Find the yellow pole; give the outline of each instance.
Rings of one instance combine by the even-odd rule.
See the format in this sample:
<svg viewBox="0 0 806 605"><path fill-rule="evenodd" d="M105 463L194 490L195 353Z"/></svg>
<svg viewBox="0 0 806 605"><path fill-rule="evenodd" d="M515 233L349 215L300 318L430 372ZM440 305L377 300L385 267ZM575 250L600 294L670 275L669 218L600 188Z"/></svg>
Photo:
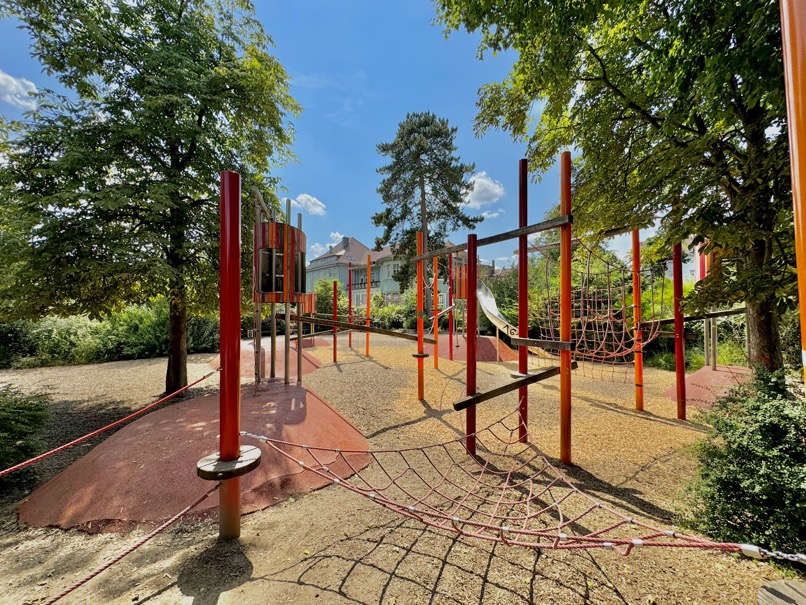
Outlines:
<svg viewBox="0 0 806 605"><path fill-rule="evenodd" d="M798 270L798 292L800 312L801 339L803 374L806 381L806 213L804 209L804 201L806 182L806 5L800 0L780 0L787 109L790 152L795 241L796 247L796 262Z"/></svg>

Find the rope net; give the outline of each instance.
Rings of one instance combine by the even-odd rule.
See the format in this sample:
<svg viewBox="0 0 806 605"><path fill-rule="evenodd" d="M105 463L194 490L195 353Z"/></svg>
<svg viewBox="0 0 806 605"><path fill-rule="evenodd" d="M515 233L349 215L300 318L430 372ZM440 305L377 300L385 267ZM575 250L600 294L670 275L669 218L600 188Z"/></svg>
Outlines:
<svg viewBox="0 0 806 605"><path fill-rule="evenodd" d="M395 512L441 530L485 540L534 548L563 550L606 548L627 556L633 548L648 546L702 548L741 551L741 545L714 542L657 528L616 511L579 490L536 447L518 441L518 415L514 413L476 434L478 456L468 456L463 438L419 448L358 452L296 444L246 432L241 434L261 441L305 469ZM362 469L356 468L345 454L365 454L372 464ZM322 461L333 456L350 472L345 477L338 474Z"/></svg>
<svg viewBox="0 0 806 605"><path fill-rule="evenodd" d="M633 296L633 271L622 263L613 253L590 248L579 242L572 265L572 328L573 358L580 362L578 371L590 377L624 383L631 381L635 351L658 337L659 327L658 323L642 328L639 341L635 327L635 304ZM530 277L530 326L532 335L544 340L560 340L559 267L559 252L538 250L539 257L533 265L536 269ZM641 322L649 322L671 314L671 288L667 286L664 266L651 266L640 271L641 289ZM553 365L559 362L559 351L550 347L540 349L532 347L530 359L538 365Z"/></svg>

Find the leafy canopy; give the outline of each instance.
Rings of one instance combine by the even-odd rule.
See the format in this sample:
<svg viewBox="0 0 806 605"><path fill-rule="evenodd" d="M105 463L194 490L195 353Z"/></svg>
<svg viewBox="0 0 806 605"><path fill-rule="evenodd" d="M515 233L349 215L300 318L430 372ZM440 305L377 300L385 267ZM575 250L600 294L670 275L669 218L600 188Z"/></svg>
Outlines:
<svg viewBox="0 0 806 605"><path fill-rule="evenodd" d="M61 0L46 4L24 0L7 4L6 9L17 15L33 38L33 55L74 94L63 96L47 90L38 93L38 107L21 122L8 124L12 134L0 150L8 159L0 171L0 191L6 203L1 220L21 236L0 241L17 277L0 283L5 315L35 316L47 313L105 313L130 301L141 302L162 291L179 273L190 286L188 300L210 306L214 300L218 230L217 191L220 169L239 170L248 182L263 182L273 160L287 160L292 131L286 118L299 110L287 91L288 79L280 64L266 51L272 42L254 17L250 1L185 1Z"/></svg>
<svg viewBox="0 0 806 605"><path fill-rule="evenodd" d="M616 227L642 228L662 217L661 234L670 243L691 236L719 254L712 277L699 288L694 299L701 308L742 301L750 307L749 318L767 349L755 351L767 362L775 358L777 315L793 302L795 279L787 139L778 3L749 0L659 0L492 2L484 0L437 0L438 17L448 30L462 28L483 33L479 52L513 49L519 56L507 80L482 87L478 103L477 133L498 127L527 142L530 169L542 174L563 148L574 146L582 152L575 162L575 229L589 234Z"/></svg>

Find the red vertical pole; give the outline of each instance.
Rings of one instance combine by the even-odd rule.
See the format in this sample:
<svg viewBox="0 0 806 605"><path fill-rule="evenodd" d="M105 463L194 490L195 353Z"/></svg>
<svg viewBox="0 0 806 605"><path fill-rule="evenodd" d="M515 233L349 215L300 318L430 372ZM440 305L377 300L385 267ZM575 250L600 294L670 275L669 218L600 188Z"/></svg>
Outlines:
<svg viewBox="0 0 806 605"><path fill-rule="evenodd" d="M675 243L673 247L673 281L674 303L673 313L674 317L675 345L676 387L677 411L677 419L686 420L686 394L685 371L684 327L683 316L681 308L681 301L683 297L682 248L681 243Z"/></svg>
<svg viewBox="0 0 806 605"><path fill-rule="evenodd" d="M518 273L518 335L522 338L528 338L528 295L527 236L519 236L518 255L519 260ZM528 163L526 159L521 159L519 163L519 227L526 227L528 223ZM519 392L519 441L526 443L528 432L528 387L520 387ZM519 345L519 374L528 374L528 347Z"/></svg>
<svg viewBox="0 0 806 605"><path fill-rule="evenodd" d="M239 173L222 170L220 189L221 208L220 223L220 347L222 367L220 394L220 460L229 461L238 459L240 455L240 307L241 197L241 182ZM219 513L219 536L223 539L237 538L240 534L240 481L238 477L221 482Z"/></svg>
<svg viewBox="0 0 806 605"><path fill-rule="evenodd" d="M424 303L423 298L424 280L423 261L418 259L417 264L417 336L418 336L417 347L418 356L417 361L418 366L417 370L418 380L418 400L424 400L424 359L422 356L424 352L424 337L423 314ZM423 254L423 232L417 232L417 255Z"/></svg>
<svg viewBox="0 0 806 605"><path fill-rule="evenodd" d="M570 224L561 226L561 241L560 278L561 282L560 303L560 340L567 344L571 341L571 310L572 306L571 275L572 233ZM572 460L571 453L571 351L567 349L561 349L560 354L560 457L562 464L571 464ZM564 151L561 155L561 214L570 215L572 210L571 189L571 159L570 152Z"/></svg>
<svg viewBox="0 0 806 605"><path fill-rule="evenodd" d="M634 315L633 319L634 329L634 363L635 385L635 410L643 411L643 368L642 335L640 324L642 317L642 297L640 273L641 269L640 246L640 230L632 230L632 250L633 272L632 278Z"/></svg>
<svg viewBox="0 0 806 605"><path fill-rule="evenodd" d="M798 290L800 313L802 360L804 378L806 378L806 213L804 209L804 198L806 194L806 156L800 152L806 150L806 7L801 0L781 0L781 16L784 64L791 165L792 195L793 199L796 263L798 270Z"/></svg>
<svg viewBox="0 0 806 605"><path fill-rule="evenodd" d="M469 234L467 246L468 261L467 272L467 365L466 392L468 396L476 393L476 342L477 320L477 234ZM476 406L472 405L466 409L466 449L472 455L476 455Z"/></svg>
<svg viewBox="0 0 806 605"><path fill-rule="evenodd" d="M333 282L333 321L338 321L338 283L335 279ZM337 329L334 325L333 332L333 362L336 363L337 361Z"/></svg>
<svg viewBox="0 0 806 605"><path fill-rule="evenodd" d="M371 255L367 255L367 290L366 313L366 326L370 327L370 316L371 294ZM370 356L370 333L365 331L365 356Z"/></svg>
<svg viewBox="0 0 806 605"><path fill-rule="evenodd" d="M448 314L448 336L449 356L449 360L453 361L453 309L452 311L453 303L453 254L448 254L448 285L447 304L449 309Z"/></svg>
<svg viewBox="0 0 806 605"><path fill-rule="evenodd" d="M433 289L434 294L433 299L433 317L434 325L433 332L435 341L434 350L434 368L438 370L439 346L438 321L438 315L439 311L438 304L438 258L434 256L433 263L434 276Z"/></svg>
<svg viewBox="0 0 806 605"><path fill-rule="evenodd" d="M352 310L352 264L351 261L348 265L348 322L352 323L353 319ZM348 333L348 346L352 349L352 332L351 329Z"/></svg>

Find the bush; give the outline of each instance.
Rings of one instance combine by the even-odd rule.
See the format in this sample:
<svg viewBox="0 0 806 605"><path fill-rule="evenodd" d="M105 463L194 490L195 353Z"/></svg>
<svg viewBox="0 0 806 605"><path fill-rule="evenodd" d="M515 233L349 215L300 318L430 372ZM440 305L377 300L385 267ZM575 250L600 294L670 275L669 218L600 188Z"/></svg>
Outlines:
<svg viewBox="0 0 806 605"><path fill-rule="evenodd" d="M376 308L371 308L371 316L377 326L386 329L399 329L404 327L405 318L402 306L396 305L389 305Z"/></svg>
<svg viewBox="0 0 806 605"><path fill-rule="evenodd" d="M16 360L21 358L33 356L36 352L30 335L33 323L29 321L17 321L6 324L0 324L0 368L6 368L11 367Z"/></svg>
<svg viewBox="0 0 806 605"><path fill-rule="evenodd" d="M168 324L169 312L167 299L160 298L151 303L128 306L121 311L112 315L105 323L103 360L151 358L168 355Z"/></svg>
<svg viewBox="0 0 806 605"><path fill-rule="evenodd" d="M758 369L751 382L735 389L717 401L713 409L705 414L705 418L712 426L710 434L696 449L700 466L698 477L689 489L690 510L682 522L718 540L751 543L767 548L793 552L806 552L806 400L788 390L781 372L773 373Z"/></svg>
<svg viewBox="0 0 806 605"><path fill-rule="evenodd" d="M196 353L214 353L219 351L219 326L220 324L218 316L200 316L192 315L188 317L187 334L187 348L189 354Z"/></svg>
<svg viewBox="0 0 806 605"><path fill-rule="evenodd" d="M47 417L47 398L42 395L25 395L7 385L0 385L0 469L4 469L35 456L40 450L40 439ZM12 480L11 476L4 478L0 478L0 484Z"/></svg>

